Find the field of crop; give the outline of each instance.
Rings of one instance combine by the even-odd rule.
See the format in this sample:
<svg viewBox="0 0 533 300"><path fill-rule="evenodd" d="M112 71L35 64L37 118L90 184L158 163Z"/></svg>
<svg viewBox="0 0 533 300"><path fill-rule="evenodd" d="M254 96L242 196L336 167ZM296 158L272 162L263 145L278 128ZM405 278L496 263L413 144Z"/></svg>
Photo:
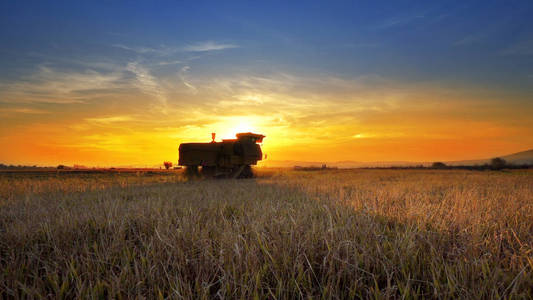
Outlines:
<svg viewBox="0 0 533 300"><path fill-rule="evenodd" d="M0 298L39 297L68 298L78 297L213 298L470 298L533 298L533 174L532 170L494 171L431 170L339 170L317 171L259 170L258 178L242 180L186 180L177 172L154 174L135 173L119 174L0 174Z"/></svg>

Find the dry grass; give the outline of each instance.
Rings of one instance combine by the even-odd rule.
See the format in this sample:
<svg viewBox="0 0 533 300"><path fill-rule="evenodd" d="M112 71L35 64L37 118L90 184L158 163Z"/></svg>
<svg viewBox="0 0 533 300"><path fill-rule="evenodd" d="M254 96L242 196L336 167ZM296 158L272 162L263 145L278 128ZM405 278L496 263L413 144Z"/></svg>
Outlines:
<svg viewBox="0 0 533 300"><path fill-rule="evenodd" d="M91 175L54 177L0 176L0 297L55 297L238 298L494 298L533 298L533 171L493 172L407 170L339 170L322 172L264 171L256 180L223 180L183 181L180 176Z"/></svg>

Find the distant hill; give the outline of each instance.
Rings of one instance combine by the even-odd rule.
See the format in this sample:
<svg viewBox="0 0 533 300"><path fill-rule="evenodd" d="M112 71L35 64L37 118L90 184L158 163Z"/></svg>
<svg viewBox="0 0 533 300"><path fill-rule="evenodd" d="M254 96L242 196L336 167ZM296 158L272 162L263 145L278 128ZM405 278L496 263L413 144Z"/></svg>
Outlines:
<svg viewBox="0 0 533 300"><path fill-rule="evenodd" d="M533 149L529 150L516 153L502 157L505 160L514 164L533 164Z"/></svg>
<svg viewBox="0 0 533 300"><path fill-rule="evenodd" d="M328 162L312 161L271 160L266 160L259 163L260 166L275 167L292 167L297 166L306 167L315 166L319 167L325 164L329 167L348 168L377 167L381 167L416 166L420 165L429 166L434 162L417 162L401 161L369 162L347 161ZM529 164L533 165L533 149L498 157L502 158L509 163L516 165ZM445 161L444 164L455 166L463 165L464 166L489 164L492 158L455 161Z"/></svg>
<svg viewBox="0 0 533 300"><path fill-rule="evenodd" d="M533 164L533 149L515 153L503 156L497 156L503 159L509 163L516 165ZM449 165L478 165L489 164L493 157L490 158L474 160L452 161L444 162Z"/></svg>

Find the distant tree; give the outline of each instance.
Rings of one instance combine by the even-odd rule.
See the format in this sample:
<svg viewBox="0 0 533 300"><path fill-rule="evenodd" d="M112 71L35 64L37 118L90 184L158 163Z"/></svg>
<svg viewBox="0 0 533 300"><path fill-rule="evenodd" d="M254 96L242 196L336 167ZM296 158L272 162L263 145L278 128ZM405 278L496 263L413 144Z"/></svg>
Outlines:
<svg viewBox="0 0 533 300"><path fill-rule="evenodd" d="M493 158L491 161L491 167L496 170L499 170L504 168L507 164L507 163L504 159L497 157L498 158Z"/></svg>
<svg viewBox="0 0 533 300"><path fill-rule="evenodd" d="M63 165L59 165L58 164L57 169L65 169L65 166Z"/></svg>
<svg viewBox="0 0 533 300"><path fill-rule="evenodd" d="M448 167L445 165L447 164L445 164L441 162L435 162L432 164L432 168L441 169Z"/></svg>
<svg viewBox="0 0 533 300"><path fill-rule="evenodd" d="M172 167L172 162L168 161L166 161L165 160L164 165L167 170Z"/></svg>

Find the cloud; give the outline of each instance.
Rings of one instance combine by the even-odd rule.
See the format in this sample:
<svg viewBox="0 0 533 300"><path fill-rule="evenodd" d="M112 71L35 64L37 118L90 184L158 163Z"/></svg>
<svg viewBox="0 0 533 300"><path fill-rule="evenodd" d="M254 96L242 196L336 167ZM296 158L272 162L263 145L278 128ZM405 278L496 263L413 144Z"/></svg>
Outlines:
<svg viewBox="0 0 533 300"><path fill-rule="evenodd" d="M161 46L163 47L156 48L146 47L128 46L120 44L114 44L113 47L122 49L134 52L140 54L144 54L153 53L162 55L171 53L176 52L176 48L172 48Z"/></svg>
<svg viewBox="0 0 533 300"><path fill-rule="evenodd" d="M171 61L162 61L155 63L155 65L162 66L172 65L184 63L182 61L178 60L173 60Z"/></svg>
<svg viewBox="0 0 533 300"><path fill-rule="evenodd" d="M196 93L198 92L197 88L188 81L186 75L190 68L189 66L185 66L183 67L182 67L178 74L178 76L184 85L194 93Z"/></svg>
<svg viewBox="0 0 533 300"><path fill-rule="evenodd" d="M183 46L183 47L168 46L150 47L128 46L121 44L115 44L111 46L136 53L141 55L146 54L154 54L162 56L166 56L178 53L179 52L202 52L222 50L227 49L237 48L240 46L233 44L219 43L212 41L207 41L203 42L200 42Z"/></svg>
<svg viewBox="0 0 533 300"><path fill-rule="evenodd" d="M135 74L137 82L139 83L138 88L145 94L153 97L158 100L165 110L167 103L167 99L165 93L162 89L158 82L157 78L152 75L149 70L142 66L137 62L130 62L125 69Z"/></svg>
<svg viewBox="0 0 533 300"><path fill-rule="evenodd" d="M29 108L0 108L0 113L12 113L31 114L46 114L51 113L48 111L39 109Z"/></svg>
<svg viewBox="0 0 533 300"><path fill-rule="evenodd" d="M387 97L382 94L387 89L399 89L398 85L393 86L392 82L378 76L362 76L350 79L328 76L300 76L284 73L275 73L267 76L245 75L220 78L216 78L205 83L202 87L206 92L216 94L226 102L239 102L243 104L275 104L285 108L312 108L330 101L339 103L359 101L367 99L368 104L372 103L371 99L375 100L380 99L386 101Z"/></svg>
<svg viewBox="0 0 533 300"><path fill-rule="evenodd" d="M273 119L283 120L279 130L275 133L278 139L288 143L290 139L307 141L318 144L323 142L323 136L328 136L332 142L339 142L346 139L362 141L384 139L399 139L414 135L426 138L436 138L449 137L454 128L450 129L444 124L458 123L465 124L465 115L471 122L490 119L494 123L507 122L502 111L502 98L507 98L490 90L442 87L437 83L412 83L393 80L377 76L364 76L349 78L331 76L306 74L273 73L268 75L239 75L200 79L198 99L205 99L195 106L206 116L216 117L257 116L267 116ZM269 124L260 128L271 135L274 130ZM293 137L286 136L289 132L294 133Z"/></svg>
<svg viewBox="0 0 533 300"><path fill-rule="evenodd" d="M75 68L87 70L103 70L109 72L114 71L121 66L115 61L104 57L99 58L98 60L90 59L86 59L82 57L70 58L69 57L46 54L41 53L31 51L33 52L28 53L29 57L35 58L41 61L46 62L44 65L50 66L67 66L73 69Z"/></svg>
<svg viewBox="0 0 533 300"><path fill-rule="evenodd" d="M470 34L472 35L468 35L454 42L453 45L457 46L468 45L474 44L480 42L486 38L488 36L485 34Z"/></svg>
<svg viewBox="0 0 533 300"><path fill-rule="evenodd" d="M314 73L300 74L280 72L266 73L208 73L202 76L195 74L194 82L189 78L192 68L183 65L174 73L164 75L149 68L154 65L134 60L116 71L115 78L106 73L85 71L66 73L77 78L73 83L85 78L87 73L110 80L96 80L94 84L98 95L104 95L99 86L120 87L151 96L138 97L140 101L131 101L131 97L118 97L124 106L97 107L97 102L85 104L68 111L58 116L58 132L65 132L65 139L54 137L56 141L84 149L102 149L106 151L143 152L148 148L156 148L155 153L162 147L153 145L153 140L169 146L175 152L176 142L209 140L209 134L216 131L221 138L237 129L251 128L267 135L266 150L275 155L274 149L298 149L289 145L313 145L314 151L334 145L356 145L354 149L375 143L394 143L412 138L439 140L452 139L455 133L468 129L464 137L483 126L470 127L472 123L490 120L490 124L506 126L511 123L505 116L513 115L513 122L522 121L529 126L528 116L515 115L531 111L530 106L517 110L499 99L508 99L502 94L496 94L492 91L480 92L427 83L402 82L374 75L354 77L343 77ZM69 80L63 72L48 68L47 75L33 76L50 80ZM66 91L67 95L80 96L80 91L87 91L89 87L85 84L72 91ZM147 102L166 109L164 114L159 110L145 110ZM35 123L30 123L28 132L34 135ZM19 122L27 116L15 115ZM44 105L35 105L35 108L49 108ZM194 95L182 91L195 91ZM282 154L287 150L275 150Z"/></svg>
<svg viewBox="0 0 533 300"><path fill-rule="evenodd" d="M105 125L113 123L121 122L125 122L133 120L134 119L130 116L124 115L126 116L114 116L95 118L84 118L87 122Z"/></svg>
<svg viewBox="0 0 533 300"><path fill-rule="evenodd" d="M15 82L9 83L0 83L0 96L4 102L15 103L55 103L59 104L78 103L85 102L95 97L113 94L119 92L124 86L123 75L120 71L108 72L98 72L93 70L73 71L60 71L44 65L38 67L37 71Z"/></svg>
<svg viewBox="0 0 533 300"><path fill-rule="evenodd" d="M209 41L188 45L182 48L184 51L193 52L202 52L220 50L235 48L238 48L239 46L232 44L220 44L215 42Z"/></svg>
<svg viewBox="0 0 533 300"><path fill-rule="evenodd" d="M387 139L394 138L398 138L406 136L406 134L402 132L382 132L378 133L358 133L351 136L352 139L362 139L387 138Z"/></svg>

